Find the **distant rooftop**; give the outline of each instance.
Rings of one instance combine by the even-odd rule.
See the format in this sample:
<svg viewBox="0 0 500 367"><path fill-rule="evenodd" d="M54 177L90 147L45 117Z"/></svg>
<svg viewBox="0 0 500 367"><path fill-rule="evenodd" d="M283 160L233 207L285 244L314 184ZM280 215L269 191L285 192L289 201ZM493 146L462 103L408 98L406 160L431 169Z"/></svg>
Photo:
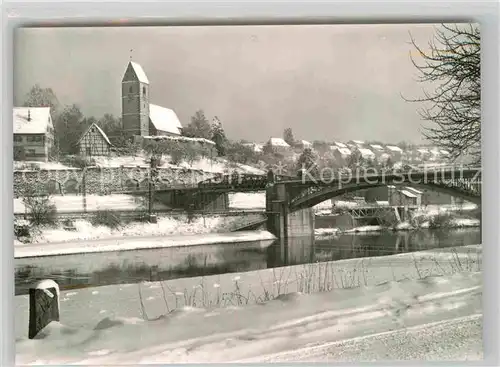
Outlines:
<svg viewBox="0 0 500 367"><path fill-rule="evenodd" d="M273 146L289 147L289 144L285 142L285 140L281 138L273 138L272 136L269 140L270 144Z"/></svg>

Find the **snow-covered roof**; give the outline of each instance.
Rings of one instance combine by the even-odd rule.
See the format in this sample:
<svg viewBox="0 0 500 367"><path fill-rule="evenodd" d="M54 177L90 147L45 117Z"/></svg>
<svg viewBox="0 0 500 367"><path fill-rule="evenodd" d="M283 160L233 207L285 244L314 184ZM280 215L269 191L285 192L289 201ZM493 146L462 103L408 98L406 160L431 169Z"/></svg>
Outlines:
<svg viewBox="0 0 500 367"><path fill-rule="evenodd" d="M370 145L373 149L381 151L385 149L380 145L376 144L371 144L373 145Z"/></svg>
<svg viewBox="0 0 500 367"><path fill-rule="evenodd" d="M421 195L423 192L412 187L405 187L405 190L409 191L417 195Z"/></svg>
<svg viewBox="0 0 500 367"><path fill-rule="evenodd" d="M178 135L181 135L182 126L175 112L171 109L152 104L149 104L150 109L149 113L151 122L157 130L163 131Z"/></svg>
<svg viewBox="0 0 500 367"><path fill-rule="evenodd" d="M399 190L400 193L408 197L412 198L416 198L417 196L417 195L407 190Z"/></svg>
<svg viewBox="0 0 500 367"><path fill-rule="evenodd" d="M347 145L341 142L334 142L335 145L340 148L347 148Z"/></svg>
<svg viewBox="0 0 500 367"><path fill-rule="evenodd" d="M416 150L418 151L418 152L422 154L429 154L429 150L424 148L420 148Z"/></svg>
<svg viewBox="0 0 500 367"><path fill-rule="evenodd" d="M255 152L262 152L263 148L263 145L258 143L244 143L243 145L248 147L252 149Z"/></svg>
<svg viewBox="0 0 500 367"><path fill-rule="evenodd" d="M47 133L48 127L53 125L50 114L50 107L13 107L13 134L43 134Z"/></svg>
<svg viewBox="0 0 500 367"><path fill-rule="evenodd" d="M289 147L289 144L284 141L284 139L280 138L270 138L269 141L272 146L278 146L285 147Z"/></svg>
<svg viewBox="0 0 500 367"><path fill-rule="evenodd" d="M215 143L211 140L210 140L203 138L194 138L182 136L145 136L142 138L146 139L159 141L157 140L168 140L177 141L192 142L207 143L205 144L215 145Z"/></svg>
<svg viewBox="0 0 500 367"><path fill-rule="evenodd" d="M149 84L149 81L141 65L135 62L131 61L130 60L130 65L131 65L139 81L140 82L144 83Z"/></svg>
<svg viewBox="0 0 500 367"><path fill-rule="evenodd" d="M96 129L101 135L109 145L112 145L109 139L102 129L96 124L94 123L93 122L81 136L78 142L78 144L81 142L84 137L88 134L92 127L96 128Z"/></svg>
<svg viewBox="0 0 500 367"><path fill-rule="evenodd" d="M374 157L375 155L370 149L364 148L358 148L358 149L360 153L363 158Z"/></svg>
<svg viewBox="0 0 500 367"><path fill-rule="evenodd" d="M385 161L390 159L390 155L386 153L384 153L380 155L380 160L384 161L385 159Z"/></svg>
<svg viewBox="0 0 500 367"><path fill-rule="evenodd" d="M346 147L345 148L341 147L334 147L334 150L338 151L341 155L341 156L346 157L351 155L352 153L350 149Z"/></svg>
<svg viewBox="0 0 500 367"><path fill-rule="evenodd" d="M311 144L310 142L305 140L301 140L301 144L304 146L312 146L312 142Z"/></svg>
<svg viewBox="0 0 500 367"><path fill-rule="evenodd" d="M393 152L397 152L402 153L403 151L400 147L394 146L389 146L388 144L387 149L388 149Z"/></svg>
<svg viewBox="0 0 500 367"><path fill-rule="evenodd" d="M347 143L352 143L358 146L364 145L365 143L364 141L356 140L351 140Z"/></svg>
<svg viewBox="0 0 500 367"><path fill-rule="evenodd" d="M444 155L449 155L450 153L446 150L440 150L440 153Z"/></svg>

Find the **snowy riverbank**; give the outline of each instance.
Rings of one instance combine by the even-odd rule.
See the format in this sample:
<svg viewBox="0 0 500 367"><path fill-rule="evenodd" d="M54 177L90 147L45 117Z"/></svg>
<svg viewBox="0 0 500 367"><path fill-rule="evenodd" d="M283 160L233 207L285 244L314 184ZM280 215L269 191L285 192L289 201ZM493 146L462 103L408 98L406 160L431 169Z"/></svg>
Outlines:
<svg viewBox="0 0 500 367"><path fill-rule="evenodd" d="M357 234L381 232L386 230L395 231L407 231L421 229L430 229L430 222L427 221L415 226L407 222L403 222L397 225L393 228L389 228L378 225L362 226L345 230L341 230L338 228L315 228L315 234L318 239L319 238L333 236L343 234ZM468 218L452 218L449 223L446 224L445 228L451 229L480 227L482 222L478 219Z"/></svg>
<svg viewBox="0 0 500 367"><path fill-rule="evenodd" d="M122 239L117 238L113 239L101 240L68 242L35 244L27 244L19 246L15 246L14 253L15 258L37 257L73 254L80 254L102 252L122 251L176 247L181 247L224 244L256 242L265 248L268 246L276 239L274 235L266 231L238 231L240 232L222 233L213 233L198 235L186 235L168 236L142 237Z"/></svg>
<svg viewBox="0 0 500 367"><path fill-rule="evenodd" d="M482 315L481 246L468 246L459 248L363 259L357 259L215 276L130 285L110 286L61 292L61 323L53 323L35 340L27 340L28 296L15 297L16 308L17 364L85 364L89 365L197 362L264 361L269 355L330 342L471 315ZM475 358L481 358L483 351L477 351Z"/></svg>
<svg viewBox="0 0 500 367"><path fill-rule="evenodd" d="M30 242L26 244L18 240L13 241L16 247L21 247L33 244L39 244L98 240L119 239L125 237L139 238L142 237L188 235L229 232L246 224L251 223L263 218L263 214L246 214L239 216L216 216L212 215L202 216L197 216L189 221L186 215L169 216L159 217L157 223L139 222L134 222L121 225L115 228L111 228L103 225L95 226L90 223L90 221L82 219L73 222L74 230L70 231L66 230L62 224L55 226L42 227L32 231Z"/></svg>

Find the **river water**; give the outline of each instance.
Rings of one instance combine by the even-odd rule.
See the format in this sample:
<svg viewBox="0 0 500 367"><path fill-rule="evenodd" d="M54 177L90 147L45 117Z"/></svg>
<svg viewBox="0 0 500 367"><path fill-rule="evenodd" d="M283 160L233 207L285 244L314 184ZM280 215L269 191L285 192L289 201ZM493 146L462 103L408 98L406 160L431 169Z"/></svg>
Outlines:
<svg viewBox="0 0 500 367"><path fill-rule="evenodd" d="M123 283L132 283L236 272L248 271L287 265L373 256L379 256L437 248L477 244L481 243L480 228L466 228L468 229L425 230L402 232L392 232L356 234L344 234L340 236L320 239L302 238L292 239L289 244L289 249L284 262L280 244L272 241L254 241L237 243L135 250L24 258L15 258L15 287L16 295L27 293L29 285L39 279L54 279L63 290L67 289Z"/></svg>

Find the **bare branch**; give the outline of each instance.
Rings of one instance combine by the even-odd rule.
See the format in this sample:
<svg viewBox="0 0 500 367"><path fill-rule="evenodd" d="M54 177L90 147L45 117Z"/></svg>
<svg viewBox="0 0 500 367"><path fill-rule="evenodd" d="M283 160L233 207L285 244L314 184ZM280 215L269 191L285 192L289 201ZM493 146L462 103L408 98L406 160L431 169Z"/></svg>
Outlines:
<svg viewBox="0 0 500 367"><path fill-rule="evenodd" d="M480 35L479 26L475 24L463 25L442 24L435 32L433 39L428 42L429 52L418 45L410 32L410 43L419 55L418 59L410 52L410 60L418 72L417 81L433 87L432 93L423 89L421 98L408 98L401 96L405 101L423 104L419 111L420 117L430 125L424 127L424 136L433 143L445 149L449 150L453 158L457 158L467 153L480 160L481 123L480 44Z"/></svg>

